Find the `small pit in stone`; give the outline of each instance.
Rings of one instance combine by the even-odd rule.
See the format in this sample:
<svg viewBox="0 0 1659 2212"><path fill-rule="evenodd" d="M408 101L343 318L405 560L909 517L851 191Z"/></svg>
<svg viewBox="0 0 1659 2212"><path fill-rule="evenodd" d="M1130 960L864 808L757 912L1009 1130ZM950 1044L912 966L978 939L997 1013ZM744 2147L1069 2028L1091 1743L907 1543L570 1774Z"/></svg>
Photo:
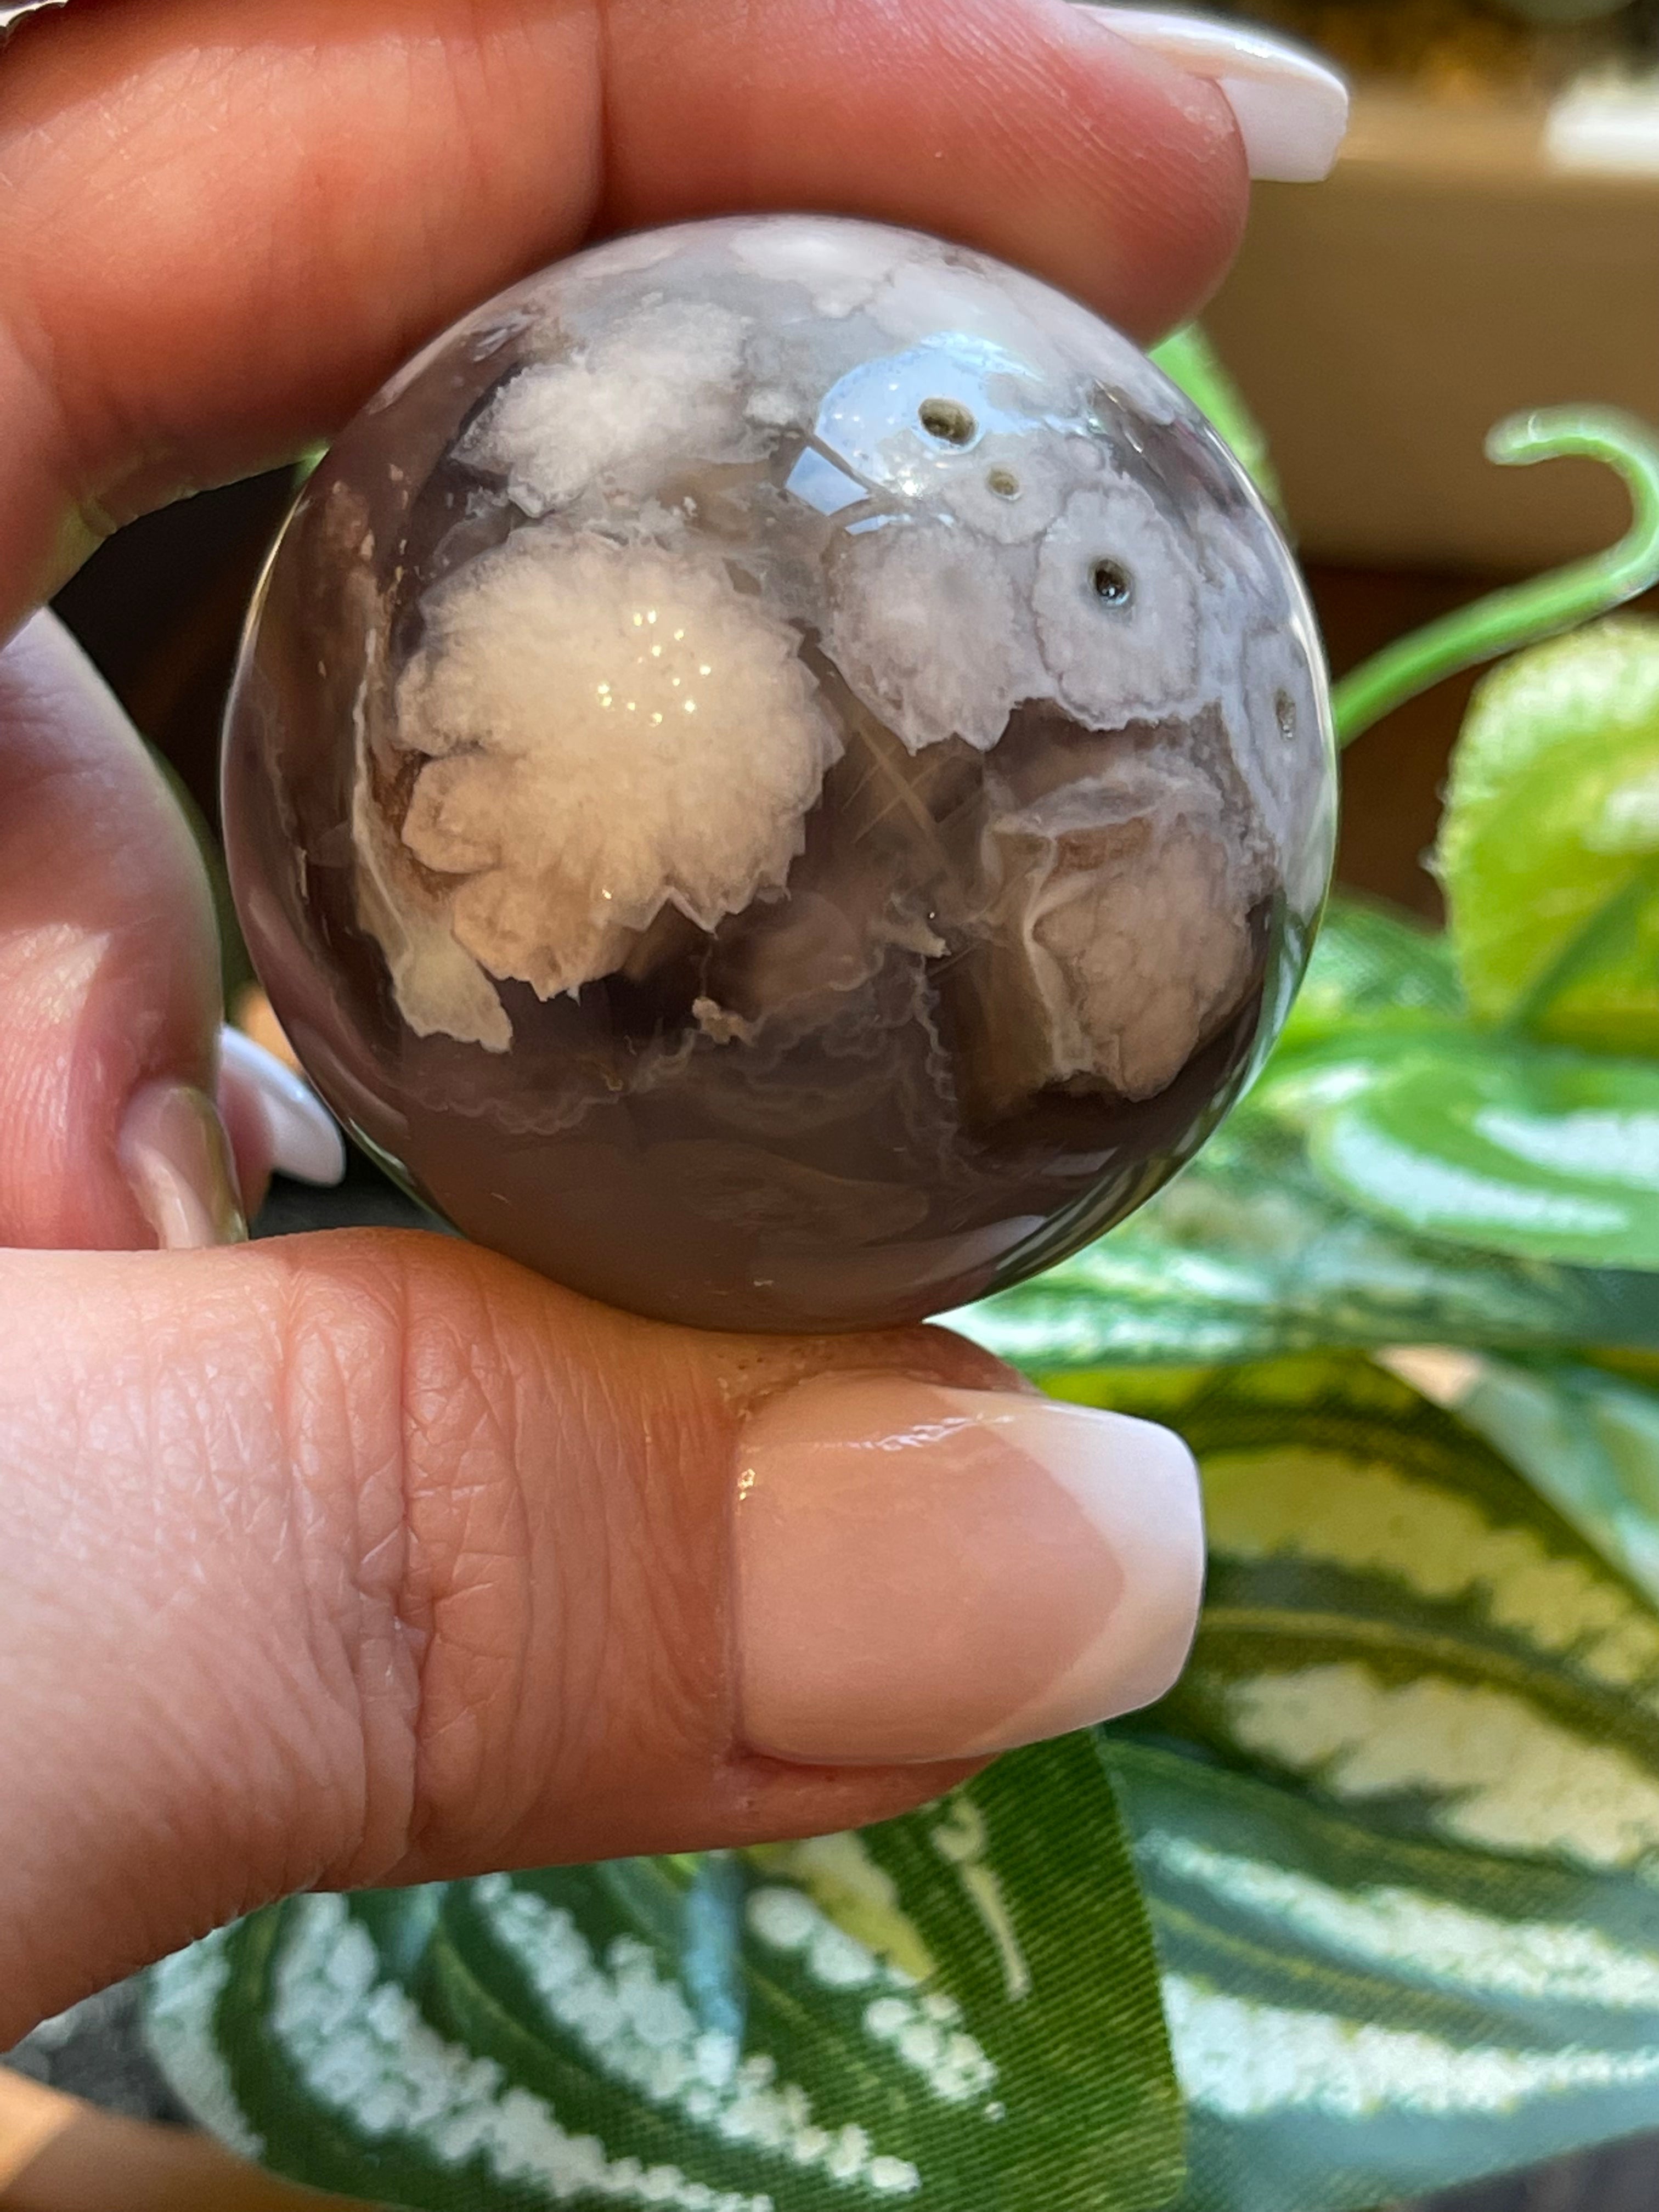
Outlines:
<svg viewBox="0 0 1659 2212"><path fill-rule="evenodd" d="M1020 487L1018 477L1012 470L1000 466L992 468L988 474L987 481L988 488L994 495L1011 501L1019 495Z"/></svg>
<svg viewBox="0 0 1659 2212"><path fill-rule="evenodd" d="M1297 718L1294 701L1287 692L1282 690L1277 693L1274 702L1275 720L1281 739L1287 744L1293 743L1297 734Z"/></svg>
<svg viewBox="0 0 1659 2212"><path fill-rule="evenodd" d="M1133 580L1128 572L1119 562L1108 558L1100 558L1094 562L1090 572L1091 586L1097 599L1109 608L1121 609L1128 606L1133 594Z"/></svg>
<svg viewBox="0 0 1659 2212"><path fill-rule="evenodd" d="M944 443L960 447L970 445L977 433L977 423L972 412L958 400L935 397L923 400L918 410L918 418L924 431L930 436Z"/></svg>

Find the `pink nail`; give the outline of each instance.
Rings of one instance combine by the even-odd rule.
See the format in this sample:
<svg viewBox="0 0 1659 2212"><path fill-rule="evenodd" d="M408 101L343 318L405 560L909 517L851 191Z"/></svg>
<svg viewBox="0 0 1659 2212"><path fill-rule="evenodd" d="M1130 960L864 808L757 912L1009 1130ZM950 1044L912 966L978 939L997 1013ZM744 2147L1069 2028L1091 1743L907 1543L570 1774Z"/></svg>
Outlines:
<svg viewBox="0 0 1659 2212"><path fill-rule="evenodd" d="M118 1153L131 1188L162 1250L190 1249L240 1242L246 1237L228 1138L214 1104L204 1093L185 1084L155 1083L141 1091L130 1104L120 1133Z"/></svg>
<svg viewBox="0 0 1659 2212"><path fill-rule="evenodd" d="M783 1759L813 1763L923 1762L994 1753L1115 1716L1158 1698L1179 1674L1195 1627L1204 1571L1201 1511L1195 1465L1178 1437L1151 1424L1034 1396L951 1389L892 1376L818 1377L769 1402L750 1421L741 1443L736 1509L737 1622L742 1735L751 1748Z"/></svg>

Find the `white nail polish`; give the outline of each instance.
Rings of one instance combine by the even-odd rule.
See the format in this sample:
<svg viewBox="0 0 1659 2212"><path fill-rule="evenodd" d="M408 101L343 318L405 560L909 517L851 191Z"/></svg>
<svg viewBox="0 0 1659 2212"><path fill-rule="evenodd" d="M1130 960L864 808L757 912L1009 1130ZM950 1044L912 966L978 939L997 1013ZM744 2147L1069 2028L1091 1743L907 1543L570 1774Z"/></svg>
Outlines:
<svg viewBox="0 0 1659 2212"><path fill-rule="evenodd" d="M1316 183L1329 174L1347 130L1350 94L1342 76L1313 53L1255 27L1175 10L1096 3L1096 0L1080 0L1091 18L1128 42L1218 86L1234 112L1253 179Z"/></svg>
<svg viewBox="0 0 1659 2212"><path fill-rule="evenodd" d="M240 1031L227 1026L221 1035L222 1061L226 1069L245 1083L258 1098L266 1121L275 1167L285 1175L311 1185L331 1188L343 1178L347 1163L343 1140L333 1117L309 1085L262 1047Z"/></svg>

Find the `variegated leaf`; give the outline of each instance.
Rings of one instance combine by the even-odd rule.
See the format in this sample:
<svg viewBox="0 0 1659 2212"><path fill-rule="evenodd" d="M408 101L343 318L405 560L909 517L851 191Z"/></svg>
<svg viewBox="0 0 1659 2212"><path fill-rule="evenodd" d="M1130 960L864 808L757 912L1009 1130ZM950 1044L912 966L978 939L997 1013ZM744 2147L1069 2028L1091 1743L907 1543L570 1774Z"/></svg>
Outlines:
<svg viewBox="0 0 1659 2212"><path fill-rule="evenodd" d="M1358 1212L1309 1158L1304 1102L1312 1073L1339 1080L1346 1061L1367 1068L1392 1065L1411 1042L1442 1037L1460 1018L1459 990L1445 940L1377 908L1333 900L1301 994L1274 1056L1253 1093L1175 1181L1123 1226L1042 1276L951 1318L954 1325L1028 1370L1054 1374L1113 1365L1237 1361L1323 1347L1443 1343L1541 1351L1592 1343L1641 1346L1659 1343L1659 1278L1639 1271L1561 1265L1462 1248Z"/></svg>
<svg viewBox="0 0 1659 2212"><path fill-rule="evenodd" d="M1182 2212L1338 2212L1378 2204L1651 2124L1659 2114L1659 1617L1477 1437L1394 1378L1356 1358L1282 1363L1221 1376L1121 1377L1091 1394L1181 1426L1203 1463L1212 1545L1211 1589L1192 1666L1164 1705L1108 1734L1158 1939L1176 2068L1189 2103L1190 2179Z"/></svg>
<svg viewBox="0 0 1659 2212"><path fill-rule="evenodd" d="M1659 1273L1571 1267L1483 1253L1419 1237L1354 1212L1316 1175L1300 1136L1275 1124L1251 1098L1170 1187L1123 1226L1031 1282L949 1317L952 1326L1031 1372L1050 1376L1120 1365L1233 1362L1321 1348L1437 1343L1547 1351L1592 1343L1642 1347L1659 1343Z"/></svg>
<svg viewBox="0 0 1659 2212"><path fill-rule="evenodd" d="M690 1862L630 1862L355 1898L308 1897L256 1917L157 1970L150 2012L151 2044L182 2100L223 2138L301 2180L380 2201L453 2212L605 2204L690 2212L857 2212L860 2207L1033 2206L1052 2212L1134 2212L1167 2202L1181 2184L1180 2122L1145 1915L1097 1742L1087 1735L1012 1757L932 1810L854 1835Z"/></svg>
<svg viewBox="0 0 1659 2212"><path fill-rule="evenodd" d="M1401 911L1339 893L1330 900L1303 985L1283 1034L1283 1046L1288 1052L1337 1028L1364 1024L1457 1018L1463 1011L1461 988L1448 939Z"/></svg>
<svg viewBox="0 0 1659 2212"><path fill-rule="evenodd" d="M1629 1358L1626 1374L1583 1361L1503 1358L1492 1354L1434 1348L1402 1350L1389 1363L1437 1404L1447 1407L1516 1466L1595 1548L1659 1604L1659 1397L1652 1356Z"/></svg>
<svg viewBox="0 0 1659 2212"><path fill-rule="evenodd" d="M1358 1212L1437 1244L1570 1266L1659 1269L1659 1066L1569 1050L1544 1050L1523 1042L1449 1027L1440 1035L1339 1036L1279 1073L1265 1103L1306 1133L1316 1174Z"/></svg>

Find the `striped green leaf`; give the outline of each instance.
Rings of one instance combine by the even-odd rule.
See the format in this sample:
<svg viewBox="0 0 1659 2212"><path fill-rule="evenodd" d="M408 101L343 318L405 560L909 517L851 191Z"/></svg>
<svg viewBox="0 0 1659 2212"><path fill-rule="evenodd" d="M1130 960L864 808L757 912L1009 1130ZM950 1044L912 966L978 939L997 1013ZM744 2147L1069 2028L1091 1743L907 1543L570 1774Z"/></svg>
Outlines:
<svg viewBox="0 0 1659 2212"><path fill-rule="evenodd" d="M1466 1246L1359 1210L1310 1157L1309 1087L1316 1076L1334 1099L1346 1080L1378 1079L1409 1051L1432 1048L1451 1031L1466 1046L1458 985L1445 939L1376 908L1334 899L1301 994L1274 1055L1254 1091L1179 1177L1121 1229L1042 1276L951 1318L955 1326L1034 1372L1062 1373L1115 1365L1239 1361L1323 1347L1439 1343L1540 1351L1595 1343L1639 1346L1659 1342L1659 1279L1634 1269L1565 1265Z"/></svg>
<svg viewBox="0 0 1659 2212"><path fill-rule="evenodd" d="M1406 1041L1393 1060L1358 1062L1351 1048L1331 1066L1310 1066L1298 1091L1316 1171L1359 1210L1436 1241L1571 1265L1659 1268L1659 1065L1562 1051L1540 1051L1513 1041L1455 1031ZM1280 1083L1280 1103L1292 1085Z"/></svg>
<svg viewBox="0 0 1659 2212"><path fill-rule="evenodd" d="M1501 1452L1594 1547L1659 1605L1659 1395L1652 1358L1629 1362L1634 1372L1620 1373L1581 1361L1501 1358L1490 1353L1437 1351L1402 1352L1395 1364L1415 1382Z"/></svg>
<svg viewBox="0 0 1659 2212"><path fill-rule="evenodd" d="M1178 1423L1200 1455L1212 1530L1211 1590L1192 1666L1164 1705L1109 1732L1109 1755L1130 1818L1164 1970L1167 2014L1188 2111L1190 2177L1182 2212L1333 2212L1376 2205L1651 2124L1659 2106L1659 1617L1470 1430L1364 1361L1285 1362L1221 1376L1142 1376L1097 1382L1089 1395Z"/></svg>
<svg viewBox="0 0 1659 2212"><path fill-rule="evenodd" d="M1290 1351L1430 1343L1547 1351L1591 1343L1641 1347L1659 1342L1659 1274L1634 1271L1570 1267L1437 1242L1358 1212L1316 1173L1301 1136L1277 1123L1249 1100L1190 1167L1125 1226L1030 1283L951 1316L951 1325L1031 1372L1052 1375L1127 1364L1188 1364L1249 1360Z"/></svg>
<svg viewBox="0 0 1659 2212"><path fill-rule="evenodd" d="M1659 1264L1659 1073L1652 1062L1539 1047L1527 1036L1474 1030L1463 1018L1449 942L1365 908L1337 904L1300 1001L1255 1096L1254 1109L1308 1142L1310 1165L1327 1189L1363 1215L1420 1239L1578 1268L1648 1269Z"/></svg>
<svg viewBox="0 0 1659 2212"><path fill-rule="evenodd" d="M1309 1042L1351 1026L1454 1019L1463 1012L1462 992L1448 939L1409 916L1357 898L1334 895L1327 908L1318 939L1279 1046L1287 1057Z"/></svg>
<svg viewBox="0 0 1659 2212"><path fill-rule="evenodd" d="M661 2207L667 2212L858 2212L860 2207L1033 2207L1033 2212L1135 2212L1168 2202L1181 2186L1181 2125L1146 1917L1099 1744L1086 1735L1012 1757L932 1810L854 1835L696 1861L637 1862L464 1882L412 1893L305 1898L253 1917L158 1969L150 2008L151 2045L185 2104L233 2145L300 2180L344 2193L442 2212L539 2212L546 2206Z"/></svg>

